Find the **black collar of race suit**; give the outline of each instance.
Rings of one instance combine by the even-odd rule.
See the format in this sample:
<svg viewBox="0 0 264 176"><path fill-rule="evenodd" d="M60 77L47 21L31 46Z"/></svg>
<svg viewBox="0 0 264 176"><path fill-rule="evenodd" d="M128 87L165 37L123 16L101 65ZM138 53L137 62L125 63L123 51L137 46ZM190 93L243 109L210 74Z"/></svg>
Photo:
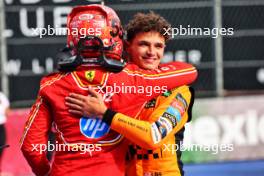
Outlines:
<svg viewBox="0 0 264 176"><path fill-rule="evenodd" d="M67 72L71 71L76 70L77 67L83 64L88 64L99 65L101 66L108 71L115 72L119 72L124 68L125 64L125 62L112 59L105 56L105 51L108 51L113 49L114 45L107 47L104 46L103 42L99 37L95 36L87 36L85 37L80 39L77 46L76 51L77 49L77 53L76 55L72 55L73 51L72 53L73 48L66 47L58 53L56 57L58 61L58 70L63 72ZM92 58L84 57L80 54L84 51L89 51L93 52L96 51L100 53L100 55L96 58ZM96 45L93 44L96 43Z"/></svg>

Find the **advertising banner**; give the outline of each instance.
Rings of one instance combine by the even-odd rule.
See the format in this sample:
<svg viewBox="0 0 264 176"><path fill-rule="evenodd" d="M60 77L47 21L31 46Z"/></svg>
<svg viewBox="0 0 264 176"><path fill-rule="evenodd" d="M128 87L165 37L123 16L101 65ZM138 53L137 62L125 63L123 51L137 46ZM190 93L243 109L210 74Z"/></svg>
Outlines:
<svg viewBox="0 0 264 176"><path fill-rule="evenodd" d="M205 162L218 161L241 160L251 160L264 159L264 153L263 149L264 139L264 133L263 129L264 123L264 95L259 95L257 96L231 97L225 98L200 99L195 101L195 104L193 110L193 117L192 122L186 125L185 138L183 150L184 150L183 159L186 162Z"/></svg>

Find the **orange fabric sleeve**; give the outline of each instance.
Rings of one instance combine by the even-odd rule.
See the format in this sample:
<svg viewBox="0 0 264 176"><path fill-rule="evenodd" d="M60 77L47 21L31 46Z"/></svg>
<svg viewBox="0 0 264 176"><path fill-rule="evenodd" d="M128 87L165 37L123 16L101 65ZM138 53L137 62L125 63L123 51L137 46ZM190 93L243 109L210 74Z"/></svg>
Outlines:
<svg viewBox="0 0 264 176"><path fill-rule="evenodd" d="M130 140L134 143L144 148L149 149L154 149L160 147L167 138L168 140L168 136L173 135L181 129L188 120L188 113L191 110L188 110L192 95L190 91L188 86L182 86L173 90L171 95L160 102L157 102L156 107L152 114L146 119L154 119L156 120L146 121L140 120L124 115L120 113L116 113L112 120L111 128L120 133ZM144 114L140 114L140 116L144 116Z"/></svg>

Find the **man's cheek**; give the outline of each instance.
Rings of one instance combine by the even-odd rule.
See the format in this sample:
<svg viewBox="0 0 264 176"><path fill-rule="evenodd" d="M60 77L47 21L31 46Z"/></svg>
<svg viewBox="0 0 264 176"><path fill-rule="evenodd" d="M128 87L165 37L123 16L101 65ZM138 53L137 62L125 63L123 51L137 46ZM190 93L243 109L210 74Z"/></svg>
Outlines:
<svg viewBox="0 0 264 176"><path fill-rule="evenodd" d="M159 57L155 62L155 66L158 67L158 65L159 65L161 60L160 59Z"/></svg>
<svg viewBox="0 0 264 176"><path fill-rule="evenodd" d="M140 56L145 56L147 53L147 49L144 47L137 47L139 48L135 48L135 50L134 50L137 55Z"/></svg>
<svg viewBox="0 0 264 176"><path fill-rule="evenodd" d="M164 56L164 50L160 51L157 55L160 63L160 58L161 60Z"/></svg>

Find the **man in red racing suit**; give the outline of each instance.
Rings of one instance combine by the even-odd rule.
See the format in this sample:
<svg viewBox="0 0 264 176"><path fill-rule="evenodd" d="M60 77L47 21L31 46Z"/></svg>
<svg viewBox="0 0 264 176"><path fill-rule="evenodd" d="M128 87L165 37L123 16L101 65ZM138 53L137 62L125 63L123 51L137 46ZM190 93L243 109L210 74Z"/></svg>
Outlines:
<svg viewBox="0 0 264 176"><path fill-rule="evenodd" d="M98 119L74 118L67 110L64 99L69 93L74 92L85 95L87 95L87 90L89 86L100 88L106 85L117 85L154 86L159 86L168 85L168 89L192 82L196 76L196 70L191 66L187 64L177 63L171 63L160 67L162 68L171 68L166 71L156 70L151 72L139 69L136 65L127 65L123 71L117 74L110 73L103 70L97 69L92 70L95 76L91 83L86 77L89 68L81 67L76 71L69 73L59 73L48 76L42 79L38 96L36 103L32 107L25 129L21 144L22 150L33 170L36 175L43 175L49 172L50 168L50 164L46 157L46 149L41 153L40 149L45 149L44 147L48 139L48 134L53 122L56 132L56 143L68 145L78 144L87 144L92 153L88 152L81 154L80 150L74 151L74 147L71 151L56 151L52 167L51 175L87 175L87 173L95 175L102 175L102 173L114 173L111 175L122 175L124 172L124 155L127 150L126 144L122 142L122 136L115 132L109 129L107 125ZM112 109L130 116L135 116L145 101L150 99L158 93L153 92L152 96L148 96L141 94L116 94L112 96L111 101L105 103ZM104 168L99 170L96 168Z"/></svg>
<svg viewBox="0 0 264 176"><path fill-rule="evenodd" d="M45 77L41 80L39 93L37 99L30 112L21 141L21 149L25 157L36 175L91 175L96 176L107 175L111 175L115 176L124 175L125 167L125 154L127 150L127 143L123 140L123 136L110 129L108 125L97 118L75 117L69 113L65 103L65 97L72 92L87 95L87 89L91 86L101 93L104 98L106 105L113 110L134 117L140 110L146 101L164 92L165 91L152 91L150 96L140 92L131 92L123 93L107 92L108 87L116 87L133 86L137 88L167 86L167 90L183 85L190 84L196 79L197 73L195 68L189 64L178 62L173 63L160 65L160 68L155 70L144 70L133 64L128 64L120 73L112 73L107 71L101 67L93 65L82 65L77 67L75 71L55 73ZM53 126L56 134L56 140L55 144L48 143L48 134ZM50 164L46 157L47 150L54 150L55 152L53 160Z"/></svg>

